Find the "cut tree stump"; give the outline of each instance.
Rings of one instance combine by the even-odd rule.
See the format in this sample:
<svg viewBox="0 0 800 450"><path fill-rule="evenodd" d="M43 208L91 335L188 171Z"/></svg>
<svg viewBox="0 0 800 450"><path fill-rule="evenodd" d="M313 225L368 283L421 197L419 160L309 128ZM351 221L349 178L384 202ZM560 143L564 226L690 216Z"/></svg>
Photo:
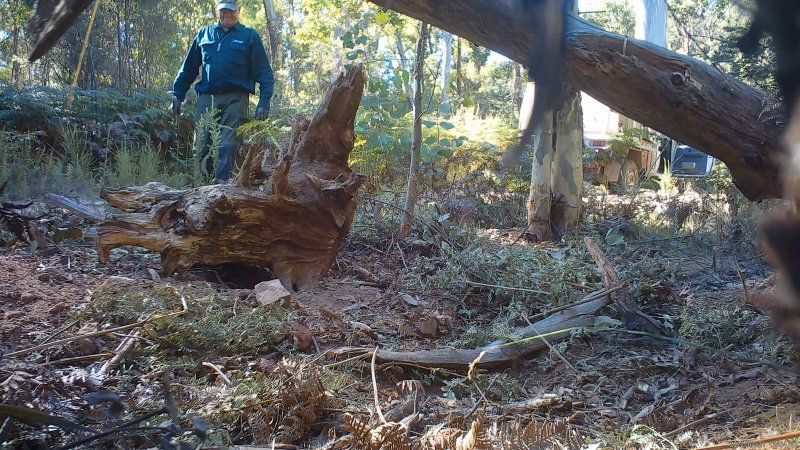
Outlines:
<svg viewBox="0 0 800 450"><path fill-rule="evenodd" d="M124 245L141 246L161 253L163 272L170 273L185 271L193 267L237 263L251 264L269 269L288 289L297 290L316 281L329 269L352 223L358 199L358 189L365 179L362 175L353 173L347 163L354 144L354 120L362 96L364 81L362 67L354 67L338 78L329 90L311 121L294 119L293 136L276 167L263 167L264 152L251 148L241 172L233 184L208 185L186 190L177 190L159 183L119 189L104 189L100 197L124 212L98 224L98 254L101 262L107 261L111 250Z"/></svg>

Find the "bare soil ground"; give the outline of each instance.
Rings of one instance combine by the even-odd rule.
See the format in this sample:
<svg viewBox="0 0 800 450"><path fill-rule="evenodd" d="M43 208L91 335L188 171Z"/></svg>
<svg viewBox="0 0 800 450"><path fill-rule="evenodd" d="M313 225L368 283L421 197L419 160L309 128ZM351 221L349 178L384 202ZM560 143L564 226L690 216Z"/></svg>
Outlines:
<svg viewBox="0 0 800 450"><path fill-rule="evenodd" d="M427 270L437 270L429 245L399 241L377 247L353 238L342 252L328 277L309 291L294 294L272 335L257 322L270 323L272 313L255 303L252 290L220 284L218 279L191 274L174 277L159 274L159 257L141 249L117 249L106 267L98 267L91 247L65 240L52 256L30 255L26 249L0 250L0 333L4 354L136 321L127 311L132 303L163 313L181 311L181 302L161 293L168 291L188 302L189 310L183 317L234 324L222 333L240 333L217 343L217 334L188 336L179 322L142 327L135 350L121 350L120 344L133 330L79 340L0 359L0 391L3 403L30 407L98 429L109 428L100 408L87 402L86 393L116 391L131 418L162 405L161 375L169 366L174 378L172 390L181 409L201 416L214 427L228 427L210 441L268 446L275 435L302 448L336 448L337 437L354 430L353 420L378 429L370 358L338 362L327 357L329 351L348 345L406 351L470 345L463 339L476 329L490 328L510 313L479 285L459 299L444 290L429 289L422 296L396 283L414 267L423 285ZM688 448L714 442L740 442L798 430L795 416L800 407L796 373L786 359L790 347L773 327L767 312L776 284L763 260L743 261L735 271L719 254L684 254L671 262L670 276L650 285L650 294L639 296L642 310L668 323L681 336L704 337L703 346L671 342L618 331L581 332L543 352L499 370L469 373L386 364L374 367L381 411L397 421L419 414L407 425L419 447L437 448L428 435L456 428L466 432L475 418L485 424L530 422L566 425L586 443L600 443L606 448ZM39 448L76 438L55 429L15 424L4 438L9 446ZM643 270L656 246L643 244L612 256L613 264ZM512 244L523 230L497 230L485 232L498 248ZM402 413L410 380L423 399ZM798 439L769 444L747 444L752 448L798 448ZM117 352L124 355L103 377L96 374ZM596 288L575 283L572 301ZM298 381L301 373L322 385L319 391ZM521 311L514 324L521 327L536 311ZM286 423L290 417L303 417L308 423ZM280 393L269 401L253 402L273 392ZM292 416L292 406L311 412ZM130 437L133 446L150 441ZM246 322L246 315L259 315L256 322ZM613 306L603 312L614 317Z"/></svg>

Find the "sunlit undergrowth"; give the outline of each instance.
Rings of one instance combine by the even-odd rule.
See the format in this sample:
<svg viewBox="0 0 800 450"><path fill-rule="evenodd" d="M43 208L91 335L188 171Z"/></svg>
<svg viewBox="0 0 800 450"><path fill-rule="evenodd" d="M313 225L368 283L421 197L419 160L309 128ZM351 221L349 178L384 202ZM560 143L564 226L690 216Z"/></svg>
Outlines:
<svg viewBox="0 0 800 450"><path fill-rule="evenodd" d="M692 342L700 342L719 349L736 349L747 356L780 364L789 364L798 359L797 350L791 341L773 327L771 319L747 307L716 302L705 302L702 308L696 304L686 307L681 317L681 326L678 332L682 338Z"/></svg>
<svg viewBox="0 0 800 450"><path fill-rule="evenodd" d="M92 294L92 300L80 313L81 318L114 325L123 325L133 323L154 315L162 315L182 310L184 299L189 307L186 313L151 322L147 325L149 337L163 349L180 354L192 354L207 355L211 353L222 355L254 353L260 349L277 343L284 339L290 312L280 307L263 308L223 295L210 288L196 287L179 289L168 285L142 286L142 282L132 283L122 283L117 281L99 286ZM168 360L161 363L169 365Z"/></svg>

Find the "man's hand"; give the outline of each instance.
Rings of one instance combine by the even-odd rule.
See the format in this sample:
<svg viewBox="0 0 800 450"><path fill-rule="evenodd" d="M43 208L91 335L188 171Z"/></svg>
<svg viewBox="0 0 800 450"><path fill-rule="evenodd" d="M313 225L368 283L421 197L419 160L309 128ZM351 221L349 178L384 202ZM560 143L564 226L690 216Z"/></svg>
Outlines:
<svg viewBox="0 0 800 450"><path fill-rule="evenodd" d="M255 119L260 120L265 120L268 118L269 114L269 108L265 107L257 107L255 114Z"/></svg>
<svg viewBox="0 0 800 450"><path fill-rule="evenodd" d="M181 111L182 101L177 98L177 97L173 96L172 103L172 111L174 116L180 116Z"/></svg>

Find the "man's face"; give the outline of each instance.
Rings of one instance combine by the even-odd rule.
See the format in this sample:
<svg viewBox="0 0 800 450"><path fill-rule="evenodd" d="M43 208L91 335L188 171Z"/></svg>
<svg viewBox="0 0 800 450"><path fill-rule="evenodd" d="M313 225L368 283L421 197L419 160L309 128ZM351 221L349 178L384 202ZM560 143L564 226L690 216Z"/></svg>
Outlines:
<svg viewBox="0 0 800 450"><path fill-rule="evenodd" d="M223 27L227 28L231 28L237 24L239 20L239 16L240 12L239 9L234 10L226 9L220 9L219 12L219 17L220 23Z"/></svg>

